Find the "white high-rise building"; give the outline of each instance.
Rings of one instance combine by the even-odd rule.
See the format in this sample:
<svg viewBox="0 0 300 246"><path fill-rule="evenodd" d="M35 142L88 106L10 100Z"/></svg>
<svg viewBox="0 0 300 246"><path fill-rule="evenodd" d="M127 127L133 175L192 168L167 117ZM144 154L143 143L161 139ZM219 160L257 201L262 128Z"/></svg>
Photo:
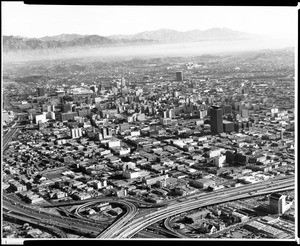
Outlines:
<svg viewBox="0 0 300 246"><path fill-rule="evenodd" d="M81 128L77 128L77 132L79 137L82 137L82 129Z"/></svg>
<svg viewBox="0 0 300 246"><path fill-rule="evenodd" d="M203 119L207 114L207 110L201 110L200 112L199 110L199 115L200 119Z"/></svg>
<svg viewBox="0 0 300 246"><path fill-rule="evenodd" d="M55 121L55 112L51 111L53 112L50 112L50 119L54 119Z"/></svg>
<svg viewBox="0 0 300 246"><path fill-rule="evenodd" d="M77 132L75 128L72 128L71 131L71 137L73 138L77 138Z"/></svg>
<svg viewBox="0 0 300 246"><path fill-rule="evenodd" d="M71 137L73 138L77 138L82 137L82 129L80 128L72 128L71 131Z"/></svg>
<svg viewBox="0 0 300 246"><path fill-rule="evenodd" d="M214 165L219 168L222 167L223 167L224 163L225 163L226 157L225 155L221 155L214 158Z"/></svg>
<svg viewBox="0 0 300 246"><path fill-rule="evenodd" d="M288 206L286 206L286 197L287 196L276 193L274 193L270 195L269 200L269 204L271 212L277 214L283 214L288 208Z"/></svg>

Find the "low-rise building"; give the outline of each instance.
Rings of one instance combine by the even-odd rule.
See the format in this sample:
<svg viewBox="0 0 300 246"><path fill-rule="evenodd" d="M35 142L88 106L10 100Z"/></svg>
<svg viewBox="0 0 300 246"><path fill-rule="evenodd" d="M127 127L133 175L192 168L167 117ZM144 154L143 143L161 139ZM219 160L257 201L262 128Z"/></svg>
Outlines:
<svg viewBox="0 0 300 246"><path fill-rule="evenodd" d="M190 185L191 183L191 187L192 186L196 188L201 188L205 189L209 187L209 186L213 186L215 185L215 181L214 181L210 179L199 179L191 181Z"/></svg>

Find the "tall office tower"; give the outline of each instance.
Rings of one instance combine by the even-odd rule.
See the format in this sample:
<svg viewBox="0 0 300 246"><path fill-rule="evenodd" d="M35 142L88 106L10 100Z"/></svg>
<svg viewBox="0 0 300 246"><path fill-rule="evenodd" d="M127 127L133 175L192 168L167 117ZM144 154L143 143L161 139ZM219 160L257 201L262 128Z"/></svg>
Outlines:
<svg viewBox="0 0 300 246"><path fill-rule="evenodd" d="M126 86L126 83L125 78L121 77L121 86L124 87Z"/></svg>
<svg viewBox="0 0 300 246"><path fill-rule="evenodd" d="M179 71L180 72L176 72L176 80L179 81L183 81L183 72Z"/></svg>
<svg viewBox="0 0 300 246"><path fill-rule="evenodd" d="M37 88L38 94L38 96L44 96L45 94L45 89L41 87L39 88Z"/></svg>
<svg viewBox="0 0 300 246"><path fill-rule="evenodd" d="M211 128L211 133L214 134L222 133L223 131L223 121L222 117L223 111L220 107L216 106L212 106L210 112L210 118L211 124L210 122Z"/></svg>
<svg viewBox="0 0 300 246"><path fill-rule="evenodd" d="M242 109L241 114L243 119L244 118L248 118L249 116L249 110L247 109Z"/></svg>
<svg viewBox="0 0 300 246"><path fill-rule="evenodd" d="M269 200L270 211L273 213L279 214L283 214L286 210L286 196L278 194L279 193L274 193L270 195Z"/></svg>
<svg viewBox="0 0 300 246"><path fill-rule="evenodd" d="M126 82L124 78L122 76L121 81L121 88L125 88L126 86Z"/></svg>
<svg viewBox="0 0 300 246"><path fill-rule="evenodd" d="M126 87L126 83L124 78L122 77L121 76L120 90L120 91L123 96L123 89L127 88Z"/></svg>
<svg viewBox="0 0 300 246"><path fill-rule="evenodd" d="M98 92L97 90L98 94L101 94L102 86L102 84L101 81L98 85Z"/></svg>

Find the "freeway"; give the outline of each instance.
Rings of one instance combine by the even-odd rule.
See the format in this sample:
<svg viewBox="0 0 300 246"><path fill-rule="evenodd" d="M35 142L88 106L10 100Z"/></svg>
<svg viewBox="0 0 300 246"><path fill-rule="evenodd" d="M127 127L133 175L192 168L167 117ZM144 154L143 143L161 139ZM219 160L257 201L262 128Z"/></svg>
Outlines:
<svg viewBox="0 0 300 246"><path fill-rule="evenodd" d="M91 206L100 202L104 202L115 203L121 205L123 205L126 209L126 213L116 221L97 236L96 238L112 238L117 229L123 225L124 225L129 221L131 221L136 214L137 212L137 207L132 203L128 201L133 201L135 204L140 202L139 201L132 199L121 200L100 198L102 199L100 199L89 202L77 207L75 211L75 215L80 216L80 211L86 207L87 207ZM166 233L170 235L170 233L173 237L177 235L163 229L158 229L161 231L166 234ZM151 203L145 203L147 207L147 205L152 205ZM161 205L157 206L158 205L154 205L154 207L161 207ZM148 234L145 232L141 234ZM140 203L143 204L143 202Z"/></svg>
<svg viewBox="0 0 300 246"><path fill-rule="evenodd" d="M106 201L108 198L109 197L98 197L94 198L90 198L85 200L72 201L60 202L52 202L49 206L49 204L42 206L45 207L60 207L67 206L84 204L90 202L99 201ZM125 200L136 205L137 207L142 208L152 208L161 207L165 205L167 203L155 204L143 201L141 201L137 199L129 197L121 198L116 198L110 197L112 198L109 198L112 201L119 201L124 199Z"/></svg>
<svg viewBox="0 0 300 246"><path fill-rule="evenodd" d="M56 227L67 229L71 229L79 234L89 234L92 236L100 238L108 238L112 237L111 232L113 228L122 226L129 221L128 220L132 219L137 212L137 207L133 204L125 200L118 200L118 198L98 198L88 202L84 201L80 201L77 203L84 203L77 207L73 216L76 218L58 216L38 211L28 206L24 206L24 204L18 203L12 198L11 198L6 194L3 201L3 208L10 211L10 215L15 217L17 219L25 221L32 223L37 223L41 224L43 222ZM111 225L103 231L103 225L94 221L84 218L80 215L80 211L84 208L100 202L106 202L118 204L126 208L126 213L122 216L118 218L116 222ZM72 214L70 214L65 210L61 212L64 212L67 216ZM84 226L81 225L83 221L86 222Z"/></svg>
<svg viewBox="0 0 300 246"><path fill-rule="evenodd" d="M75 218L52 215L42 212L21 204L17 204L7 196L4 196L3 205L5 209L11 211L11 215L18 219L23 218L24 221L31 221L31 223L44 223L44 226L67 229L75 232L81 235L99 238L129 238L155 223L170 217L190 210L215 204L222 203L239 199L243 199L255 196L286 190L294 189L294 175L290 175L284 177L272 179L262 182L246 185L239 187L234 187L209 193L194 194L189 196L182 197L168 201L162 204L151 206L135 200L136 199L100 198L89 201L76 201L77 204L82 204L76 210L74 214ZM90 206L100 202L107 202L119 204L126 208L126 213L117 219L114 223L104 230L100 224L88 219L80 217L80 211L85 207ZM143 205L142 207L148 206L151 208L138 210L135 204ZM173 230L170 233L174 236L183 237ZM81 224L84 220L84 226ZM165 227L169 230L168 226Z"/></svg>
<svg viewBox="0 0 300 246"><path fill-rule="evenodd" d="M166 236L164 236L160 233L157 233L149 231L143 231L145 230L141 231L138 233L136 235L137 238L149 238L153 239L160 238L170 238Z"/></svg>
<svg viewBox="0 0 300 246"><path fill-rule="evenodd" d="M116 238L122 238L131 237L138 232L152 224L169 217L177 214L201 207L235 200L240 199L244 199L249 197L272 193L279 191L294 189L294 176L289 176L291 177L286 177L277 179L273 179L268 181L247 185L240 187L236 187L233 189L222 191L218 191L205 195L191 199L189 200L187 197L186 201L179 202L175 204L170 205L164 208L158 208L157 211L146 214L139 215L132 221L122 228L114 228L114 230L119 232L114 234Z"/></svg>
<svg viewBox="0 0 300 246"><path fill-rule="evenodd" d="M189 236L184 234L183 234L173 229L170 225L171 217L169 217L165 219L164 222L164 227L168 230L174 234L178 237L182 238L186 238Z"/></svg>
<svg viewBox="0 0 300 246"><path fill-rule="evenodd" d="M146 202L145 201L141 201L135 198L129 197L127 197L123 198L127 201L132 203L136 205L137 207L142 208L155 208L164 206L167 203L162 203L158 204Z"/></svg>
<svg viewBox="0 0 300 246"><path fill-rule="evenodd" d="M84 226L81 219L71 218L69 217L67 218L57 215L45 213L28 207L23 206L20 204L15 205L11 203L5 198L3 201L3 208L10 211L14 214L18 214L23 217L23 219L27 218L31 218L32 220L41 222L46 223L55 227L62 228L73 231L79 234L89 235L94 236L98 235L100 230L102 230L102 226L97 223L93 223L92 221L85 221Z"/></svg>
<svg viewBox="0 0 300 246"><path fill-rule="evenodd" d="M10 142L15 135L18 131L18 128L11 128L5 135L3 139L3 150L5 150L8 146Z"/></svg>
<svg viewBox="0 0 300 246"><path fill-rule="evenodd" d="M12 213L4 212L3 214L4 218L8 218L14 220L18 220L32 224L36 226L41 227L46 229L46 231L50 231L51 233L56 235L61 238L68 238L67 234L65 233L61 230L55 228L47 223L39 221L33 218L22 216L24 215L20 215Z"/></svg>
<svg viewBox="0 0 300 246"><path fill-rule="evenodd" d="M179 236L171 231L162 227L154 226L155 225L151 225L144 230L151 231L156 232L162 235L168 236L170 239L170 237L173 238L178 238ZM139 234L141 232L140 230Z"/></svg>
<svg viewBox="0 0 300 246"><path fill-rule="evenodd" d="M8 146L10 142L13 138L20 128L24 127L25 126L21 126L19 125L20 119L19 117L17 120L10 128L5 134L3 138L2 149L3 150L5 150Z"/></svg>

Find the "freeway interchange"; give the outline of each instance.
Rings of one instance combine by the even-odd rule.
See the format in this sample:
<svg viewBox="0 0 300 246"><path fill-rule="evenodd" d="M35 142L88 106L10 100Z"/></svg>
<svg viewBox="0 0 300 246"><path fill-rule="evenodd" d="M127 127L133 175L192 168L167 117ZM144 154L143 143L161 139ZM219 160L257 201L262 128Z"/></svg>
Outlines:
<svg viewBox="0 0 300 246"><path fill-rule="evenodd" d="M133 220L126 224L126 226L121 228L117 228L113 234L115 238L130 238L140 231L149 226L159 221L178 214L194 209L207 206L249 197L254 196L272 193L274 192L293 189L294 187L294 176L278 179L274 179L267 181L240 187L232 188L222 191L214 192L203 195L197 196L191 196L191 198L186 197L185 201L179 201L170 205L161 208L157 208L156 211L152 211L149 213L140 214Z"/></svg>
<svg viewBox="0 0 300 246"><path fill-rule="evenodd" d="M271 179L258 183L225 189L203 194L196 194L167 201L159 205L153 204L153 205L143 202L139 202L133 199L127 198L120 199L107 197L86 201L78 201L77 204L80 204L76 209L72 217L51 214L39 211L29 206L18 204L6 195L4 195L3 206L3 211L5 216L9 216L24 221L53 229L57 233L61 229L65 229L72 232L86 237L97 238L130 238L137 234L144 229L158 222L187 211L216 204L218 204L240 199L282 191L294 189L294 184L295 178L293 174L285 177ZM101 202L107 202L113 204L117 204L125 209L126 212L118 217L113 223L106 228L99 222L81 217L80 212L85 208ZM185 236L175 231L170 231L170 233L180 238ZM164 221L166 229L172 229L168 225L168 221ZM57 207L67 205L58 203L52 206ZM63 232L58 236L65 237Z"/></svg>

